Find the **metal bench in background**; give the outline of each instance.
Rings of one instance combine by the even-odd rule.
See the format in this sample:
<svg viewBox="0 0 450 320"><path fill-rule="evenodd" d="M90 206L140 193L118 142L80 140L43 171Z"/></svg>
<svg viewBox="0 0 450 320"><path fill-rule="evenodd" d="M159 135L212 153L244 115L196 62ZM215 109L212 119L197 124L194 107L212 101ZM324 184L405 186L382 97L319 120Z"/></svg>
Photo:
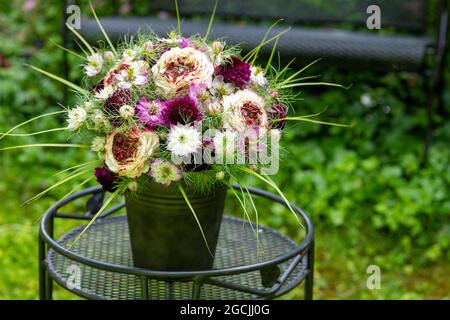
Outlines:
<svg viewBox="0 0 450 320"><path fill-rule="evenodd" d="M266 32L271 20L285 19L284 26L276 26L272 31L273 35L285 29L287 24L292 25L292 29L281 37L278 44L278 50L288 57L297 57L296 61L304 65L313 59L322 58L324 62L345 68L369 69L378 71L411 71L418 72L424 76L428 123L425 139L425 156L432 141L432 119L435 108L443 111L443 72L445 65L448 18L448 0L440 0L436 5L435 12L428 12L430 7L427 0L336 0L331 2L323 0L221 0L216 13L217 18L213 27L212 37L224 37L229 43L241 43L245 51L258 45ZM102 17L101 21L109 36L116 40L126 34L133 34L148 27L159 34L165 34L176 26L174 0L150 0L148 16L143 17L119 16ZM182 27L184 34L188 35L205 32L215 0L179 0L179 9L183 16ZM366 29L367 14L366 9L374 3L381 8L381 28L390 32L382 32ZM91 41L102 39L102 35L94 19L82 19L81 34ZM63 28L63 41L66 46L70 43L67 29ZM439 24L432 27L427 19L432 13ZM271 52L271 45L261 49L262 54ZM68 0L65 5L77 4L77 1ZM344 25L350 30L335 29ZM236 23L240 20L244 19L244 23ZM157 14L163 12L168 14Z"/></svg>

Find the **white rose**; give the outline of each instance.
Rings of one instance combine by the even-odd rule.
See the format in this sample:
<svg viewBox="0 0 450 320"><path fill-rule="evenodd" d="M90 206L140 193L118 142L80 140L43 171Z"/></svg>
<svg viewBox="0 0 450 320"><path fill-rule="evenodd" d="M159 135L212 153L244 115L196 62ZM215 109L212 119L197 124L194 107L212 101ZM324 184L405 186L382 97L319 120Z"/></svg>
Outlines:
<svg viewBox="0 0 450 320"><path fill-rule="evenodd" d="M238 131L242 131L250 127L256 127L264 129L267 129L269 125L267 113L265 109L265 103L263 97L262 97L254 91L249 89L243 89L245 90L240 90L233 94L223 97L224 117L224 128L230 129Z"/></svg>
<svg viewBox="0 0 450 320"><path fill-rule="evenodd" d="M179 92L186 89L193 84L205 84L209 87L212 81L212 76L214 72L214 67L207 55L197 49L190 47L182 48L174 47L164 53L152 68L153 78L156 86L164 97L169 99Z"/></svg>
<svg viewBox="0 0 450 320"><path fill-rule="evenodd" d="M105 156L105 163L109 170L121 176L125 176L131 178L135 178L147 172L150 167L150 159L157 153L159 146L159 138L154 132L148 131L140 131L134 130L127 135L124 135L116 131L112 132L107 138L105 147L106 151Z"/></svg>

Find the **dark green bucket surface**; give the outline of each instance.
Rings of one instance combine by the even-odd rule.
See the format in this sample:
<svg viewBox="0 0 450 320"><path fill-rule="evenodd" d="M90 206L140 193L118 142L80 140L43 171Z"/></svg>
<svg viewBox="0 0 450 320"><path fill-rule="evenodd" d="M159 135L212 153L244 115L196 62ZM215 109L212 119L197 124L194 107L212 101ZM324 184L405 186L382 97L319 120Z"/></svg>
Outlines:
<svg viewBox="0 0 450 320"><path fill-rule="evenodd" d="M199 221L204 233L211 252L210 253L194 216L184 198L178 189L178 185L173 183L168 188L152 181L141 186L137 192L126 194L126 205L133 259L135 266L154 270L179 271L204 270L212 267L214 255L223 214L226 194L226 187L220 184L210 192L206 193L193 190L184 185L183 187Z"/></svg>

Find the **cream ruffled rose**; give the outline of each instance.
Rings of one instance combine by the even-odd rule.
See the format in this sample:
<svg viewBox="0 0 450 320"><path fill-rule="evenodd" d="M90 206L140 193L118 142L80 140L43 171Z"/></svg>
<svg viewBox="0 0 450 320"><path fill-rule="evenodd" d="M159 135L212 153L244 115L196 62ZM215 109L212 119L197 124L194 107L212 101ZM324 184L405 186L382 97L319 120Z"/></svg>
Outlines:
<svg viewBox="0 0 450 320"><path fill-rule="evenodd" d="M212 81L212 76L214 72L214 67L208 56L204 53L192 47L181 48L175 47L165 52L158 61L152 68L153 79L156 86L165 98L170 99L180 91L187 89L190 85L203 83L209 86Z"/></svg>
<svg viewBox="0 0 450 320"><path fill-rule="evenodd" d="M126 135L114 131L106 138L105 153L105 163L109 170L121 176L135 178L149 171L150 167L150 159L155 156L158 150L159 142L159 138L154 132L146 131L139 131L135 130Z"/></svg>
<svg viewBox="0 0 450 320"><path fill-rule="evenodd" d="M249 89L245 89L236 92L236 93L229 95L223 97L224 117L224 128L238 131L242 131L250 127L255 127L265 129L267 129L269 125L267 113L265 109L265 103L263 98L254 91Z"/></svg>

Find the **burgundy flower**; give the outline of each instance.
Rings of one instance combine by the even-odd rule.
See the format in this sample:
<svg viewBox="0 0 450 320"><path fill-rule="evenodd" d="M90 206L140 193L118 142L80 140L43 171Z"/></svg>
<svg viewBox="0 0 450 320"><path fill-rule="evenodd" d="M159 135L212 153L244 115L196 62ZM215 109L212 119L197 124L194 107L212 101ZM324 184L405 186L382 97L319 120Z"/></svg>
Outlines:
<svg viewBox="0 0 450 320"><path fill-rule="evenodd" d="M114 116L119 114L119 110L121 106L126 105L132 105L132 98L131 91L127 89L120 89L116 91L110 96L110 97L105 100L104 108L107 113Z"/></svg>
<svg viewBox="0 0 450 320"><path fill-rule="evenodd" d="M102 166L104 167L99 167L95 169L95 174L97 182L102 185L103 189L106 191L110 192L114 192L117 188L117 184L115 183L118 176L114 173L109 170L106 166Z"/></svg>
<svg viewBox="0 0 450 320"><path fill-rule="evenodd" d="M268 116L270 120L274 120L286 118L287 117L288 109L284 104L280 103L273 105L268 111ZM275 121L271 122L271 128L278 129L283 129L285 125L286 120L283 120L279 121Z"/></svg>
<svg viewBox="0 0 450 320"><path fill-rule="evenodd" d="M218 66L215 71L216 75L222 75L225 82L234 84L241 89L245 87L248 83L251 75L250 64L236 57L233 57L231 63L229 64Z"/></svg>
<svg viewBox="0 0 450 320"><path fill-rule="evenodd" d="M194 100L188 96L185 96L168 101L164 102L164 106L161 113L161 117L165 125L168 126L180 124L184 125L192 122L199 121L203 119L203 114L197 106Z"/></svg>

